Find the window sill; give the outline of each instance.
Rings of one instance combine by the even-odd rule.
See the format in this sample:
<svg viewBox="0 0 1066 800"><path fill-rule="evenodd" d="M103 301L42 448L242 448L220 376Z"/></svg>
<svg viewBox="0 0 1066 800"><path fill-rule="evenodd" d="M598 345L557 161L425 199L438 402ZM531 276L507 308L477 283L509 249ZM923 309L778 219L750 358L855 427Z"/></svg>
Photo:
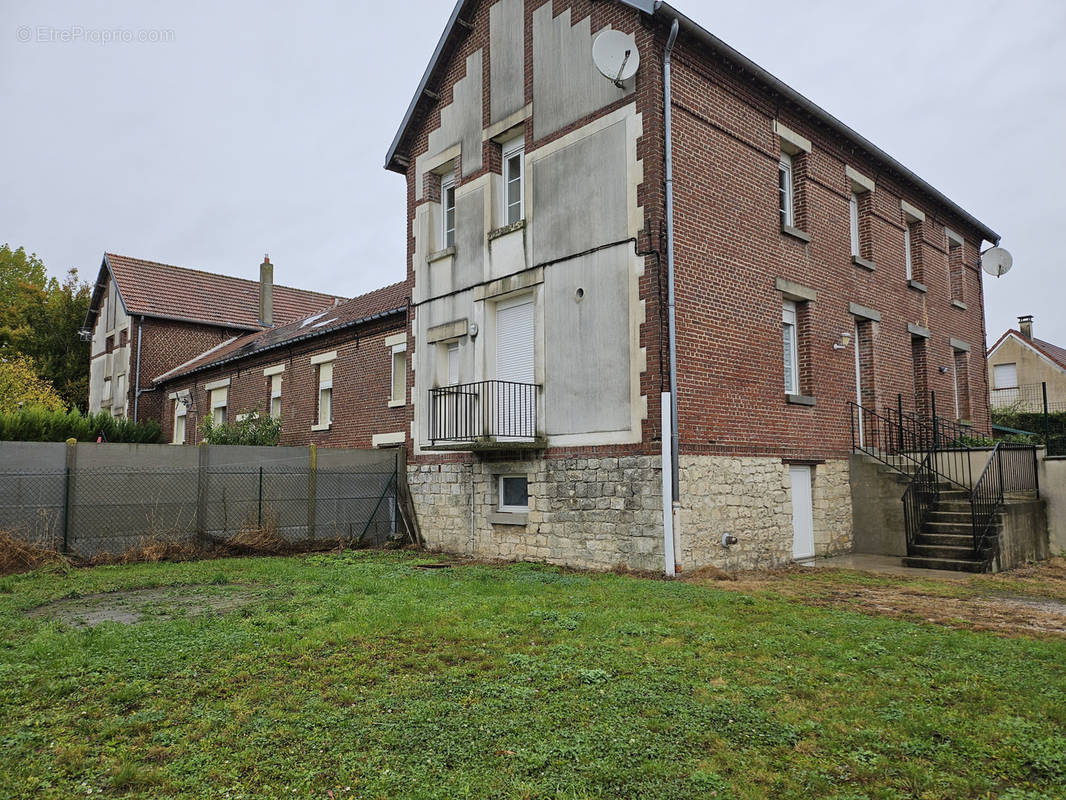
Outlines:
<svg viewBox="0 0 1066 800"><path fill-rule="evenodd" d="M797 394L793 394L785 393L786 404L812 407L816 405L816 401L814 397Z"/></svg>
<svg viewBox="0 0 1066 800"><path fill-rule="evenodd" d="M952 306L961 310L967 310L967 306L964 302L957 300L952 299Z"/></svg>
<svg viewBox="0 0 1066 800"><path fill-rule="evenodd" d="M781 230L782 233L797 239L805 243L810 243L811 239L811 236L805 232L792 226L786 225L782 225Z"/></svg>
<svg viewBox="0 0 1066 800"><path fill-rule="evenodd" d="M851 260L853 265L858 266L871 272L876 271L876 266L875 262L866 259L859 256L852 255Z"/></svg>
<svg viewBox="0 0 1066 800"><path fill-rule="evenodd" d="M926 293L928 291L926 285L915 280L911 279L908 282L908 287L914 290L922 293Z"/></svg>
<svg viewBox="0 0 1066 800"><path fill-rule="evenodd" d="M426 258L427 263L432 263L456 254L456 249L454 245L431 253Z"/></svg>
<svg viewBox="0 0 1066 800"><path fill-rule="evenodd" d="M405 406L405 401L401 400L391 400L387 403L389 408L396 408Z"/></svg>
<svg viewBox="0 0 1066 800"><path fill-rule="evenodd" d="M315 424L311 426L311 432L326 431L331 428L331 423L326 423L322 424Z"/></svg>
<svg viewBox="0 0 1066 800"><path fill-rule="evenodd" d="M488 514L488 520L491 524L500 525L523 526L528 525L528 513L508 512L496 512Z"/></svg>
<svg viewBox="0 0 1066 800"><path fill-rule="evenodd" d="M491 242L496 239L505 236L510 233L524 229L525 225L525 219L521 219L511 224L491 230L487 235L487 240Z"/></svg>

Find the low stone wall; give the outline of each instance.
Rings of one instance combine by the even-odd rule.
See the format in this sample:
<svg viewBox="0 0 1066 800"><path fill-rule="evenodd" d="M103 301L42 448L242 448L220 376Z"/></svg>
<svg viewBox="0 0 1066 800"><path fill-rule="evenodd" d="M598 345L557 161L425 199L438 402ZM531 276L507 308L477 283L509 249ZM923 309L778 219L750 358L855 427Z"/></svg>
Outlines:
<svg viewBox="0 0 1066 800"><path fill-rule="evenodd" d="M910 480L862 453L852 455L850 459L854 549L857 553L899 556L907 556L906 527L902 499Z"/></svg>
<svg viewBox="0 0 1066 800"><path fill-rule="evenodd" d="M595 569L608 569L619 566L643 570L660 570L663 564L660 459L643 455L618 458L575 458L408 465L408 480L425 543L430 549L494 559L524 560ZM526 474L529 481L530 511L524 515L498 513L497 481L499 474Z"/></svg>
<svg viewBox="0 0 1066 800"><path fill-rule="evenodd" d="M747 569L777 566L791 562L793 549L792 495L789 465L778 458L711 456L682 456L680 463L681 489L681 508L678 516L682 567L688 571L708 564L724 569ZM847 461L834 460L812 466L813 477L812 498L815 547L816 556L833 555L851 551L851 506ZM737 536L738 543L725 548L720 542L725 532Z"/></svg>
<svg viewBox="0 0 1066 800"><path fill-rule="evenodd" d="M536 561L591 569L627 568L656 571L664 569L660 459L649 455L612 458L532 458L520 460L408 465L408 480L424 540L430 549L492 559ZM678 516L680 547L678 561L685 571L709 564L730 570L780 565L791 561L793 538L791 492L788 464L773 458L683 456L680 467L682 503ZM812 498L816 552L819 556L847 552L851 545L851 505L846 460L814 465ZM497 477L502 474L526 474L529 482L530 508L528 514L498 514ZM724 531L738 536L738 544L727 549L720 544Z"/></svg>
<svg viewBox="0 0 1066 800"><path fill-rule="evenodd" d="M1025 501L1013 498L1003 506L1001 513L1002 525L999 535L999 551L992 564L992 571L998 571L1014 569L1036 561L1045 560L1049 557L1048 544L1048 530L1046 502L1042 499Z"/></svg>

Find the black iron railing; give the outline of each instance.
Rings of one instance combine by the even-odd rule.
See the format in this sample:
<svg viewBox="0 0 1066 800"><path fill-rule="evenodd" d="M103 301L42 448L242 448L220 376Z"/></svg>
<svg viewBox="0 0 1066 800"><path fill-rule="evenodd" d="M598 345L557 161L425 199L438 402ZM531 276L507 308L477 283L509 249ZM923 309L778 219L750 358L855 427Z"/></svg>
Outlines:
<svg viewBox="0 0 1066 800"><path fill-rule="evenodd" d="M995 447L988 463L975 484L970 496L974 549L990 562L998 552L998 537L993 531L999 509L1003 504L1005 495L1010 493L1033 492L1039 497L1039 488L1036 450L1033 446L1000 442Z"/></svg>
<svg viewBox="0 0 1066 800"><path fill-rule="evenodd" d="M441 442L471 442L481 439L497 441L531 441L537 437L537 384L491 380L430 389L430 438L432 445Z"/></svg>
<svg viewBox="0 0 1066 800"><path fill-rule="evenodd" d="M907 548L910 553L918 538L930 513L938 507L940 496L940 482L937 475L927 466L934 455L929 453L915 471L902 499L904 510Z"/></svg>

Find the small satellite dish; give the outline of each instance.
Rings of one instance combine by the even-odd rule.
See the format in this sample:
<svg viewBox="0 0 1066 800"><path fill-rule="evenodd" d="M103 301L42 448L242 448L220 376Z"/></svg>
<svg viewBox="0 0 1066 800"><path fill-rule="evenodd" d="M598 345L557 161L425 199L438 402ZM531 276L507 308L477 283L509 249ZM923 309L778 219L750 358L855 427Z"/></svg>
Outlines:
<svg viewBox="0 0 1066 800"><path fill-rule="evenodd" d="M621 89L623 82L633 77L639 68L640 59L634 39L621 31L607 29L598 34L592 44L592 58L599 72Z"/></svg>
<svg viewBox="0 0 1066 800"><path fill-rule="evenodd" d="M1011 269L1013 261L1012 256L1006 249L999 247L993 247L981 255L981 265L985 272L991 275L998 277L1006 274Z"/></svg>

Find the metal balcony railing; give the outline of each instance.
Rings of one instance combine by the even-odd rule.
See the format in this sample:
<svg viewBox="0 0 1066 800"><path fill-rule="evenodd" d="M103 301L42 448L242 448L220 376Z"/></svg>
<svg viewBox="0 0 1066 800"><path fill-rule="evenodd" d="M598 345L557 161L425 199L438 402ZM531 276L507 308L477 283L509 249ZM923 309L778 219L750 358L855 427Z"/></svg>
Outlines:
<svg viewBox="0 0 1066 800"><path fill-rule="evenodd" d="M496 442L516 441L533 441L537 435L537 395L538 385L505 381L489 380L430 389L430 402L429 437L432 444L484 440Z"/></svg>

